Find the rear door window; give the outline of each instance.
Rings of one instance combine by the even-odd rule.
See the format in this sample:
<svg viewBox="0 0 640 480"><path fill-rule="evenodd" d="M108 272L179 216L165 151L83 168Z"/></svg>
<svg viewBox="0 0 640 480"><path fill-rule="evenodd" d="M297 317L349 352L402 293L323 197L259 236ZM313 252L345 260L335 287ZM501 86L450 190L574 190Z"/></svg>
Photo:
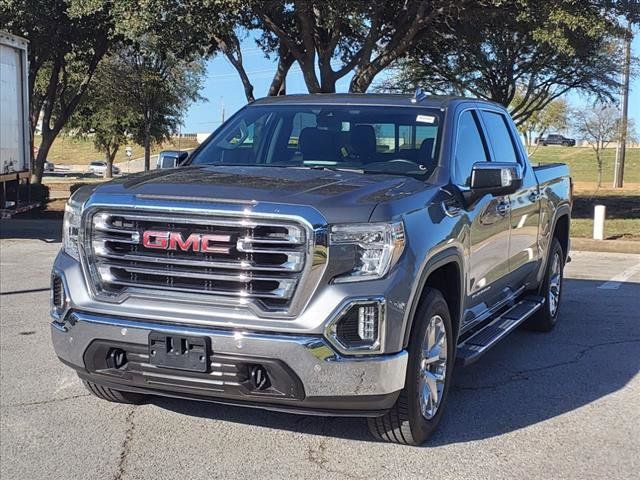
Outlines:
<svg viewBox="0 0 640 480"><path fill-rule="evenodd" d="M482 114L487 131L487 135L493 151L493 160L499 162L518 163L518 156L510 130L507 124L507 120L504 115L495 112L487 111L483 111Z"/></svg>

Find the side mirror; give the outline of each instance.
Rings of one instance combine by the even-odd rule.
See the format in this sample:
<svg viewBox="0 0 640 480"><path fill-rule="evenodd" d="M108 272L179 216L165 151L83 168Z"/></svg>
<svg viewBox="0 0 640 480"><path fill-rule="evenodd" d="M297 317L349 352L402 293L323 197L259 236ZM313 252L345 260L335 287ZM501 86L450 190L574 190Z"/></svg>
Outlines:
<svg viewBox="0 0 640 480"><path fill-rule="evenodd" d="M464 195L467 202L472 203L486 194L491 194L497 196L508 195L514 193L521 187L523 178L521 165L512 163L486 162L478 162L473 165L471 174L470 189Z"/></svg>
<svg viewBox="0 0 640 480"><path fill-rule="evenodd" d="M181 152L177 159L176 164L176 166L179 166L183 164L185 160L189 157L189 152L185 151L184 151L182 152Z"/></svg>

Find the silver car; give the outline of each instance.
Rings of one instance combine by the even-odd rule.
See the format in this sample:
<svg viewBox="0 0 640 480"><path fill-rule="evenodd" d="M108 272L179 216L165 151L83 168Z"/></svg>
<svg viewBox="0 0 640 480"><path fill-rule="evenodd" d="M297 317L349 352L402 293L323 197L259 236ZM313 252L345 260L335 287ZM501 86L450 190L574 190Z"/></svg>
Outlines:
<svg viewBox="0 0 640 480"><path fill-rule="evenodd" d="M107 169L107 161L92 161L89 165L88 169L89 173L93 174L97 176L105 176ZM112 170L113 175L117 175L121 173L120 169L117 166L113 165Z"/></svg>

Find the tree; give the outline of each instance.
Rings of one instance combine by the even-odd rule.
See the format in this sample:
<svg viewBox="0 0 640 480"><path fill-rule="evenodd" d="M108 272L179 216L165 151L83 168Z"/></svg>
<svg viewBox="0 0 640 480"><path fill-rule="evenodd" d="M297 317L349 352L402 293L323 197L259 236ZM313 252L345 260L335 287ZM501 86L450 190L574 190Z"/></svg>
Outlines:
<svg viewBox="0 0 640 480"><path fill-rule="evenodd" d="M130 126L132 134L136 142L144 146L145 171L150 169L150 154L152 143L164 140L177 130L187 109L192 102L202 100L198 93L200 89L205 69L203 59L180 59L172 52L162 50L153 36L149 36L137 46L126 47L115 54L112 67L118 82L118 88L112 101L124 102L129 110L136 112L136 117Z"/></svg>
<svg viewBox="0 0 640 480"><path fill-rule="evenodd" d="M107 166L105 178L113 178L113 163L116 155L120 148L129 138L129 133L136 123L138 116L137 111L121 96L120 85L123 80L120 76L121 70L116 57L110 56L103 59L95 73L92 85L87 94L85 101L79 106L67 125L66 130L75 135L83 135L91 138L97 150L104 153Z"/></svg>
<svg viewBox="0 0 640 480"><path fill-rule="evenodd" d="M450 33L438 36L424 36L422 42L409 52L409 59L401 62L395 76L381 87L391 90L410 91L420 86L433 93L467 95L494 101L510 107L514 121L519 125L570 90L582 91L600 98L610 99L618 86L619 52L614 38L622 32L619 15L627 4L621 3L614 8L609 0L582 2L571 0L521 0L509 2L502 0L491 0L489 6L478 6L456 20ZM519 93L521 97L517 103L513 101Z"/></svg>
<svg viewBox="0 0 640 480"><path fill-rule="evenodd" d="M558 98L550 102L544 109L535 112L518 126L525 140L526 145L529 147L533 144L534 136L543 136L549 129L559 130L563 130L568 126L569 108L567 101L563 98ZM522 95L518 94L514 99L513 103L517 104L522 99Z"/></svg>
<svg viewBox="0 0 640 480"><path fill-rule="evenodd" d="M0 0L0 23L4 29L29 40L29 58L28 89L30 106L31 140L33 145L33 133L42 114L42 139L33 165L34 181L40 183L42 176L44 163L53 142L80 103L87 90L99 62L118 39L114 29L115 21L110 9L92 7L91 2L77 0Z"/></svg>
<svg viewBox="0 0 640 480"><path fill-rule="evenodd" d="M404 54L413 46L421 34L428 32L435 35L470 2L428 1L408 1L400 4L383 0L371 0L367 2L345 2L341 0L295 0L286 3L279 1L254 1L249 4L257 25L265 32L263 38L275 39L286 49L299 65L309 93L335 92L337 81L354 71L349 88L350 92L365 92L379 73ZM270 45L265 40L262 45Z"/></svg>
<svg viewBox="0 0 640 480"><path fill-rule="evenodd" d="M595 154L598 171L597 187L601 187L602 182L603 164L604 157L603 152L607 147L611 141L617 138L620 128L620 113L618 108L611 104L596 102L592 107L577 109L573 112L574 129L590 144ZM630 122L627 126L628 134L628 138L633 138L634 125Z"/></svg>
<svg viewBox="0 0 640 480"><path fill-rule="evenodd" d="M177 22L182 22L182 30L198 44L209 44L209 54L223 53L238 73L243 84L247 101L254 100L254 87L243 63L240 40L249 34L256 33L258 45L268 58L277 58L278 62L268 95L284 94L286 77L294 62L299 65L308 91L312 93L335 92L337 80L353 73L349 88L350 92L365 92L378 74L410 49L424 31L437 36L442 29L448 29L447 24L471 3L479 3L468 0L453 2L442 0L419 1L411 0L400 4L383 0L372 0L365 2L346 2L342 0L293 0L289 2L256 0L163 0L164 7L171 3L171 9L184 10L188 15L173 15Z"/></svg>

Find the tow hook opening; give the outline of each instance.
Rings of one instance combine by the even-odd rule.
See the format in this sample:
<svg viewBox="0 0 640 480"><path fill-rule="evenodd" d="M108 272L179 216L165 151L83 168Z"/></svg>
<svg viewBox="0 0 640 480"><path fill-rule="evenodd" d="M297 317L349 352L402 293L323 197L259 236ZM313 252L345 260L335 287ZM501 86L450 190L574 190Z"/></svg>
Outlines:
<svg viewBox="0 0 640 480"><path fill-rule="evenodd" d="M271 385L270 381L269 376L265 367L261 365L249 365L250 383L253 390L262 391L268 389Z"/></svg>
<svg viewBox="0 0 640 480"><path fill-rule="evenodd" d="M107 354L106 362L108 367L114 369L120 369L124 367L127 363L127 356L125 351L119 348L114 348L109 350Z"/></svg>

